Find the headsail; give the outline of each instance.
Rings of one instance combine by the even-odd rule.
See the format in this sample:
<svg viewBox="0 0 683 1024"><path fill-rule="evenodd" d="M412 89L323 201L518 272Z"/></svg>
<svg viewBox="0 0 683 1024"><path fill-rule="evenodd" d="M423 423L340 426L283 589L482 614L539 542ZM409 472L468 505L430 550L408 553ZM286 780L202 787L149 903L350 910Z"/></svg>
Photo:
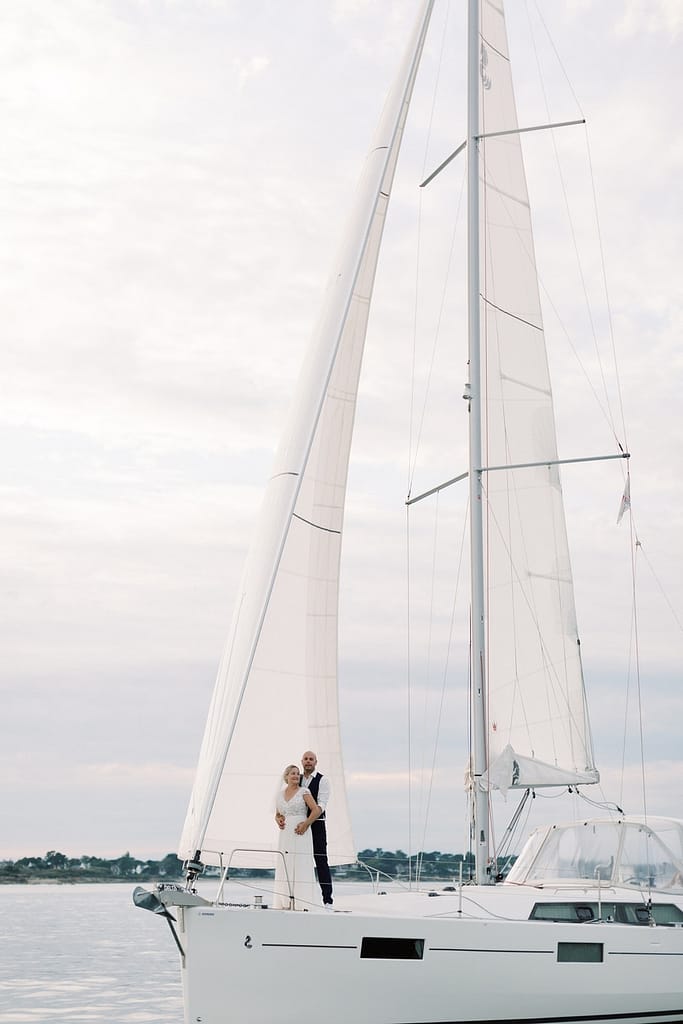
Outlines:
<svg viewBox="0 0 683 1024"><path fill-rule="evenodd" d="M317 752L321 769L332 779L332 798L328 818L328 855L331 864L356 860L345 789L339 731L337 689L338 580L346 483L358 382L379 245L410 97L434 0L424 2L411 42L385 107L358 189L354 214L334 269L309 354L294 395L287 428L280 445L245 572L226 650L219 670L179 852L185 860L200 850L205 864L233 855L233 864L272 864L272 858L262 852L278 849L273 802L283 768L309 748Z"/></svg>
<svg viewBox="0 0 683 1024"><path fill-rule="evenodd" d="M597 782L587 715L561 485L558 466L553 404L543 329L527 188L519 136L503 8L494 0L483 0L481 25L480 142L481 292L484 466L485 568L487 583L488 783L501 788ZM538 468L493 469L522 463L542 463Z"/></svg>

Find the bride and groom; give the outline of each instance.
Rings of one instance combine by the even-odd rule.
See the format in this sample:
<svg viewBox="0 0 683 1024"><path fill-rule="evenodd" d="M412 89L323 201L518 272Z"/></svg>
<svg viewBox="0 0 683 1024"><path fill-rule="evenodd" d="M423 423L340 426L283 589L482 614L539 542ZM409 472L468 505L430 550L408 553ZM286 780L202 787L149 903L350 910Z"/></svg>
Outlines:
<svg viewBox="0 0 683 1024"><path fill-rule="evenodd" d="M333 902L331 877L327 857L327 844L325 820L325 811L330 795L330 781L317 770L317 758L314 752L306 751L302 756L302 771L294 764L288 765L283 774L284 787L278 794L276 802L276 821L280 829L279 849L280 855L277 860L275 883L275 905L280 908L309 909L316 905L314 862L324 906L331 908Z"/></svg>

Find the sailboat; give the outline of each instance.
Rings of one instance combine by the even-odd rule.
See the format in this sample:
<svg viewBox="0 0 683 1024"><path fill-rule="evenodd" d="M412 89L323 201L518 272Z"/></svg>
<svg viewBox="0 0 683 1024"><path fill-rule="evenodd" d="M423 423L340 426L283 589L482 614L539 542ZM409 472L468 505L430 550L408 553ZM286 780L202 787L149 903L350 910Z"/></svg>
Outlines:
<svg viewBox="0 0 683 1024"><path fill-rule="evenodd" d="M500 880L490 833L493 794L590 786L599 780L592 747L582 669L530 216L502 0L468 0L468 119L463 152L468 178L468 470L471 576L471 688L472 754L466 777L476 877L441 890L376 888L336 899L333 914L317 907L281 909L262 896L238 904L225 898L225 882L234 867L274 867L279 855L272 808L276 781L294 752L313 749L333 785L327 812L329 862L338 866L356 861L344 775L337 691L339 579L347 477L359 377L373 285L401 140L434 0L426 0L421 8L363 170L351 221L335 265L266 492L215 687L179 852L187 867L187 884L136 890L135 902L167 918L180 953L186 1023L287 1024L312 1013L328 1024L441 1024L478 1021L667 1022L683 1020L683 822L606 814L602 818L544 825L532 834L506 879ZM220 871L215 896L198 891L197 878L208 864ZM316 1003L299 980L304 967Z"/></svg>

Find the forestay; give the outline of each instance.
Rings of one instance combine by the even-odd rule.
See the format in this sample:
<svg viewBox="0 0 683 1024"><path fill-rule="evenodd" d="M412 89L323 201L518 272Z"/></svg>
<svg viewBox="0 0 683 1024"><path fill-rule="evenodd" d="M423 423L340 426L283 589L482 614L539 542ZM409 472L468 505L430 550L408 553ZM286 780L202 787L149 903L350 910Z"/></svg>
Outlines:
<svg viewBox="0 0 683 1024"><path fill-rule="evenodd" d="M317 753L321 770L332 779L332 799L328 812L328 848L330 864L355 861L344 779L338 720L337 671L338 581L346 483L358 381L378 251L408 105L433 0L424 4L396 83L390 93L358 189L354 215L334 269L309 354L293 399L288 424L279 448L241 586L228 642L218 674L179 852L184 860L200 852L205 864L231 859L233 864L273 866L273 855L258 852L278 849L273 803L283 768L309 748Z"/></svg>
<svg viewBox="0 0 683 1024"><path fill-rule="evenodd" d="M517 122L504 16L501 5L488 0L482 4L480 178L483 413L485 556L487 603L487 643L489 784L501 788L598 782L588 724L561 485L558 469L553 406L540 305L528 196ZM524 463L542 463L540 467L501 471L493 468Z"/></svg>

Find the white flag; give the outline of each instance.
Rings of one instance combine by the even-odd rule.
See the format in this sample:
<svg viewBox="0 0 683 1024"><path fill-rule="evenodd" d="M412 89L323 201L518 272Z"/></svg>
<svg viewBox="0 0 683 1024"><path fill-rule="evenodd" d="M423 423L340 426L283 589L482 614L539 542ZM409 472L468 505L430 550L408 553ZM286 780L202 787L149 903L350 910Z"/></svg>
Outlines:
<svg viewBox="0 0 683 1024"><path fill-rule="evenodd" d="M621 501L617 519L617 525L620 523L625 512L631 508L630 491L630 476L627 476L625 487Z"/></svg>

